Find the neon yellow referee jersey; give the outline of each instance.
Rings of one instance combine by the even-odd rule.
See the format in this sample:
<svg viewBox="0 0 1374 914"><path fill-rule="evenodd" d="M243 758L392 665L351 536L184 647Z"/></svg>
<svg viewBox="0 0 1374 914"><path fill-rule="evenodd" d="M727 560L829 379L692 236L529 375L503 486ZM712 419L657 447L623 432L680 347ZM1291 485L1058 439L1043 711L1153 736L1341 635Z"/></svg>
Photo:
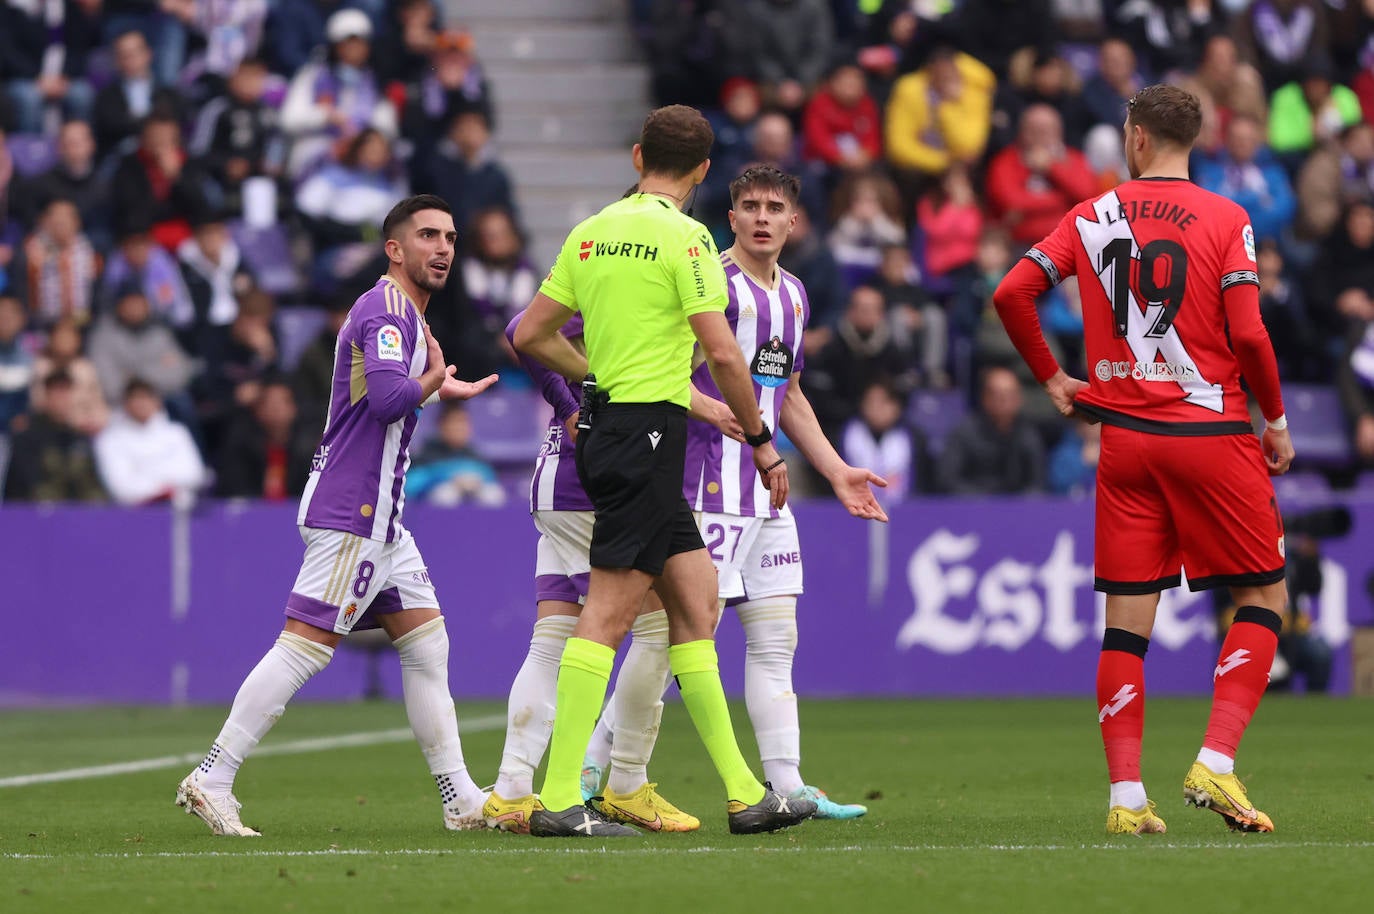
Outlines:
<svg viewBox="0 0 1374 914"><path fill-rule="evenodd" d="M582 312L588 363L600 389L608 392L612 403L643 403L669 401L687 407L694 337L686 318L707 311L724 312L728 301L726 277L708 229L659 196L637 193L608 206L572 230L539 291L570 309Z"/></svg>

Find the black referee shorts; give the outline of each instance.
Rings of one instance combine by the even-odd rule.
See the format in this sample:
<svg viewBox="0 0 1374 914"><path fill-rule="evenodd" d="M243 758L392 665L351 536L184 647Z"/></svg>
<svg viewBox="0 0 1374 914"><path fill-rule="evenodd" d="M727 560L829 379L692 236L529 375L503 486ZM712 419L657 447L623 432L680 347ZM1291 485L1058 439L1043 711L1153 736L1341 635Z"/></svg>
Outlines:
<svg viewBox="0 0 1374 914"><path fill-rule="evenodd" d="M590 550L590 566L606 568L633 568L655 576L660 575L668 557L705 547L683 491L687 419L685 409L671 402L610 404L596 412L591 428L578 436L575 454L578 476L596 511Z"/></svg>

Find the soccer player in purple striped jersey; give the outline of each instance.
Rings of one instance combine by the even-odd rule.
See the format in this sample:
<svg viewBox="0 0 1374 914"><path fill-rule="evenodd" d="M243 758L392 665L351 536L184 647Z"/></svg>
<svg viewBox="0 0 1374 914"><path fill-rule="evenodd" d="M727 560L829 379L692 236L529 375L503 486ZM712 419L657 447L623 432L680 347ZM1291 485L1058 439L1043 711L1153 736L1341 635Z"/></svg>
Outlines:
<svg viewBox="0 0 1374 914"><path fill-rule="evenodd" d="M300 507L297 524L307 547L300 571L286 603L285 630L239 688L229 715L204 761L179 784L175 803L203 820L215 835L258 836L260 832L242 823L232 785L241 763L276 722L297 690L328 664L340 639L355 629L382 628L392 640L400 657L406 713L439 789L445 826L452 830L482 827L481 807L485 798L466 770L448 678L448 636L424 559L402 523L403 491L410 442L421 406L446 399L470 399L494 384L495 374L475 383L457 380L423 318L431 295L444 287L454 262L456 234L449 206L437 196L421 195L397 203L382 226L389 271L356 301L338 335L330 403L323 436Z"/></svg>
<svg viewBox="0 0 1374 914"><path fill-rule="evenodd" d="M817 802L817 818L854 818L867 812L863 806L837 804L801 778L798 712L790 674L797 637L796 600L802 589L801 551L791 509L774 507L749 458L739 443L703 422L689 423L684 489L687 500L699 514L703 537L719 574L719 597L736 608L746 635L746 700L767 779L779 793ZM798 382L803 365L802 340L810 308L801 282L776 264L795 219L800 180L769 166L754 166L732 182L730 220L736 243L722 254L730 292L726 315L753 376L754 390L766 426L782 429L814 467L828 479L841 503L856 517L886 522L887 518L869 486L887 483L868 469L848 466L825 437ZM667 660L652 654L635 654L633 643L590 747L586 768L611 766L601 806L610 817L633 822L645 815L641 801L648 784L646 766L656 737ZM720 396L708 372L698 369L692 381L707 398Z"/></svg>

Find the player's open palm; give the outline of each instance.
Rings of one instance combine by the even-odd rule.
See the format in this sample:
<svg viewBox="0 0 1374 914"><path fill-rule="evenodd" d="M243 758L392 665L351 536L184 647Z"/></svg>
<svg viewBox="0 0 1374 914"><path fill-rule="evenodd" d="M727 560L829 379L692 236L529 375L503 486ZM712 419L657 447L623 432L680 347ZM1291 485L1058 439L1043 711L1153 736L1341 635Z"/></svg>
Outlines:
<svg viewBox="0 0 1374 914"><path fill-rule="evenodd" d="M465 400L473 398L489 388L497 381L499 376L493 373L475 382L464 381L450 375L444 381L439 391L440 400Z"/></svg>
<svg viewBox="0 0 1374 914"><path fill-rule="evenodd" d="M1272 476L1285 474L1290 468L1295 455L1295 451L1288 428L1276 429L1267 426L1261 438L1264 455L1268 472Z"/></svg>
<svg viewBox="0 0 1374 914"><path fill-rule="evenodd" d="M888 516L876 498L871 486L887 487L887 481L867 468L847 466L830 480L836 497L853 516L887 523Z"/></svg>

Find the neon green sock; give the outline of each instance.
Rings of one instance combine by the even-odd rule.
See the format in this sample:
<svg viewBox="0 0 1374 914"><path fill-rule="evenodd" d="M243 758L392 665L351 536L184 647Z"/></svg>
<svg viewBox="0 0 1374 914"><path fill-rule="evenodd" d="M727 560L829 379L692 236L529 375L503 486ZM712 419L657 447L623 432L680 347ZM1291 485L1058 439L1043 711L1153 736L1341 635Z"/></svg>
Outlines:
<svg viewBox="0 0 1374 914"><path fill-rule="evenodd" d="M725 785L728 799L736 800L752 805L762 799L765 791L743 758L736 740L718 671L718 662L713 640L701 640L669 646L670 668L677 681L681 696L696 729Z"/></svg>
<svg viewBox="0 0 1374 914"><path fill-rule="evenodd" d="M566 643L560 664L557 684L555 717L544 784L539 798L547 810L560 811L583 804L580 783L582 762L604 700L615 657L614 649L589 640L571 637Z"/></svg>

